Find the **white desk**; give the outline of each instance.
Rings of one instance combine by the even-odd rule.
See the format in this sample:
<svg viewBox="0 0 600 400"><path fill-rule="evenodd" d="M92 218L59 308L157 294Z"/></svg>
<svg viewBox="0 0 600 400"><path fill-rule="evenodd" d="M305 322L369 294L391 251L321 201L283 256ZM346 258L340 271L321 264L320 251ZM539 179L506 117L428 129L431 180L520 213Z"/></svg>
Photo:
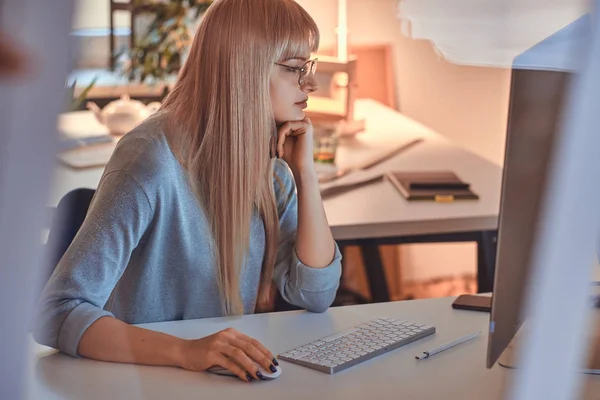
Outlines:
<svg viewBox="0 0 600 400"><path fill-rule="evenodd" d="M245 383L237 379L204 373L196 373L174 368L114 364L74 358L58 353L43 357L33 365L35 398L104 399L282 399L290 400L299 399L427 399L474 400L501 399L501 389L506 378L510 377L513 371L497 366L489 370L485 368L489 313L453 310L450 305L454 298L444 298L332 308L324 314L314 314L302 311L245 316L241 318L223 318L170 322L144 325L148 328L186 338L202 337L230 326L258 339L275 354L374 318L389 316L421 321L435 325L438 330L434 335L333 375L323 373L282 361L282 375L275 381ZM413 357L420 352L464 334L479 330L485 333L477 339L441 353L427 360L418 361ZM600 376L586 376L587 399L597 398L600 388ZM49 351L36 345L41 356Z"/></svg>
<svg viewBox="0 0 600 400"><path fill-rule="evenodd" d="M383 181L364 186L334 197L325 199L324 204L329 221L336 239L342 240L362 238L375 238L440 233L489 230L496 229L501 189L502 168L450 142L440 135L411 119L372 100L358 100L356 106L357 118L366 118L366 131L357 135L355 140L347 146L352 148L341 149L341 163L350 163L363 157L371 149L391 148L396 143L403 143L409 138L426 138L424 142L373 168L374 173L395 170L404 171L426 170L452 170L466 181L471 183L474 191L480 195L480 200L473 202L458 202L447 204L427 202L406 202L388 182Z"/></svg>

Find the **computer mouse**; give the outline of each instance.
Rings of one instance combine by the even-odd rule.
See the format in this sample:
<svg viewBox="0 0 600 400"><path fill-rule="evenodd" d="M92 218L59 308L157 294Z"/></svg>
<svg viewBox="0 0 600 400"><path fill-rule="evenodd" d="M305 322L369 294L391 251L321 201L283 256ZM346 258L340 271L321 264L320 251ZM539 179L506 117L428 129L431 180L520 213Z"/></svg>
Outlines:
<svg viewBox="0 0 600 400"><path fill-rule="evenodd" d="M269 370L265 370L262 366L256 365L259 372L267 379L265 380L270 380L275 379L279 377L282 371L280 366L275 366L276 372L273 372ZM213 366L206 371L225 376L238 377L233 372L223 367L219 366Z"/></svg>
<svg viewBox="0 0 600 400"><path fill-rule="evenodd" d="M282 371L280 366L275 366L276 372L273 372L269 370L265 370L262 366L258 366L258 368L261 373L265 378L270 379L274 379L278 378L281 374L281 370Z"/></svg>

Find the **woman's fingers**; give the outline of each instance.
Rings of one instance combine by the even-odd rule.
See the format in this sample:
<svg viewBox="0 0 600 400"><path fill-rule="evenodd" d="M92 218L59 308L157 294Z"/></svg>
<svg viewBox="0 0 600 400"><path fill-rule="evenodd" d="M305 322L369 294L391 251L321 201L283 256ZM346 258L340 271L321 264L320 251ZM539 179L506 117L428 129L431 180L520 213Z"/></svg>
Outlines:
<svg viewBox="0 0 600 400"><path fill-rule="evenodd" d="M231 328L229 328L211 336L212 340L208 347L210 349L206 357L209 365L219 365L231 371L241 379L245 381L250 381L253 379L260 379L264 380L265 378L259 371L260 366L266 371L276 372L275 367L276 362L271 352L266 349L260 342Z"/></svg>
<svg viewBox="0 0 600 400"><path fill-rule="evenodd" d="M233 361L248 373L254 378L258 379L262 379L258 372L258 367L256 363L241 349L233 345L226 345L221 349L221 353L225 355Z"/></svg>
<svg viewBox="0 0 600 400"><path fill-rule="evenodd" d="M261 366L265 371L275 372L273 363L272 358L265 354L255 345L250 341L245 340L240 338L233 341L231 344L236 347L242 350L249 357L255 362Z"/></svg>
<svg viewBox="0 0 600 400"><path fill-rule="evenodd" d="M274 355L263 345L259 341L244 334L240 333L240 337L244 340L251 343L252 345L256 348L266 357L272 362L276 361L275 360Z"/></svg>
<svg viewBox="0 0 600 400"><path fill-rule="evenodd" d="M217 357L215 364L227 369L235 374L243 381L249 382L255 379L253 375L246 371L235 362L231 359L222 355Z"/></svg>
<svg viewBox="0 0 600 400"><path fill-rule="evenodd" d="M310 122L310 120L306 121L306 119L301 121L291 121L287 122L280 127L278 131L277 151L279 158L283 157L284 151L284 144L288 136L298 136L306 133L308 125Z"/></svg>

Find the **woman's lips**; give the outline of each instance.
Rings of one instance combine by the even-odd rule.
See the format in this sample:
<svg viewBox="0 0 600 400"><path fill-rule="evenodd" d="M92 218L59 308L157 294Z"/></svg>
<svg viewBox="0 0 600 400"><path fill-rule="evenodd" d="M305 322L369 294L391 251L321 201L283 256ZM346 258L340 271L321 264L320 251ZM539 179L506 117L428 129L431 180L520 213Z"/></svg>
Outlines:
<svg viewBox="0 0 600 400"><path fill-rule="evenodd" d="M307 101L304 101L296 103L295 104L303 109L307 108Z"/></svg>

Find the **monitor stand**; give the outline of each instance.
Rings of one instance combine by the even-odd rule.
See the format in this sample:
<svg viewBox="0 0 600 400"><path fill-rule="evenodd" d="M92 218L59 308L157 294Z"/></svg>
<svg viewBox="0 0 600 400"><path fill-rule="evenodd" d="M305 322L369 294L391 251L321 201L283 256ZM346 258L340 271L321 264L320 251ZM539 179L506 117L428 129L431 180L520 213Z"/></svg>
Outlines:
<svg viewBox="0 0 600 400"><path fill-rule="evenodd" d="M588 351L589 356L586 364L580 373L600 375L600 310L595 310L595 321L590 324L590 331L586 338L586 339L591 341ZM498 364L506 368L511 368L518 369L519 350L519 344L522 333L526 328L526 324L523 324L521 328L514 337L505 350L498 359Z"/></svg>

